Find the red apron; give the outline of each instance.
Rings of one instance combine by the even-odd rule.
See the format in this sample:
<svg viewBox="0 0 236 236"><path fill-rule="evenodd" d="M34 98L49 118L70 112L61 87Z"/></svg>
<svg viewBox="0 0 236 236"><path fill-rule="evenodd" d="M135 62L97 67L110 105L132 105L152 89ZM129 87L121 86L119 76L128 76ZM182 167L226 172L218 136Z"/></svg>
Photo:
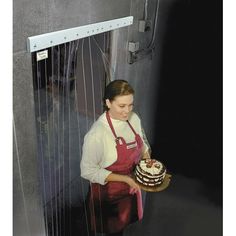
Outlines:
<svg viewBox="0 0 236 236"><path fill-rule="evenodd" d="M114 233L122 231L129 224L142 219L143 213L141 192L140 190L135 194L130 194L130 186L123 182L108 182L107 184L103 185L92 183L90 187L88 203L89 203L90 217L91 229L96 232L103 233ZM128 120L127 123L135 135L135 140L130 143L126 143L123 137L117 137L108 112L107 111L106 116L109 125L115 138L117 153L117 160L113 164L106 168L116 174L131 175L135 166L141 157L141 152L143 145L142 139L135 131Z"/></svg>

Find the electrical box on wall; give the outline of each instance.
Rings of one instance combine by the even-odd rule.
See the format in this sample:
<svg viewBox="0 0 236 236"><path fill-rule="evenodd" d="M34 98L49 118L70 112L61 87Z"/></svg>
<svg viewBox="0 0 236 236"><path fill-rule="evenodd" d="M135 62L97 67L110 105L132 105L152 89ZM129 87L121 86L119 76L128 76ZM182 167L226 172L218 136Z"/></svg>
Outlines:
<svg viewBox="0 0 236 236"><path fill-rule="evenodd" d="M135 52L139 50L139 42L129 42L128 47L129 52Z"/></svg>

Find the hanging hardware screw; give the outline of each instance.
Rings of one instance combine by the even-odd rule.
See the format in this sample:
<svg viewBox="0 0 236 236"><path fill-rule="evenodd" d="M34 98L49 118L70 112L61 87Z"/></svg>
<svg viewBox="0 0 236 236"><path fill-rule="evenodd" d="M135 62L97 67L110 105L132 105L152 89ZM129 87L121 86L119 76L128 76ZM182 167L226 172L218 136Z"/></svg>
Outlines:
<svg viewBox="0 0 236 236"><path fill-rule="evenodd" d="M63 38L66 39L66 37Z"/></svg>
<svg viewBox="0 0 236 236"><path fill-rule="evenodd" d="M35 48L38 46L35 44L34 47Z"/></svg>

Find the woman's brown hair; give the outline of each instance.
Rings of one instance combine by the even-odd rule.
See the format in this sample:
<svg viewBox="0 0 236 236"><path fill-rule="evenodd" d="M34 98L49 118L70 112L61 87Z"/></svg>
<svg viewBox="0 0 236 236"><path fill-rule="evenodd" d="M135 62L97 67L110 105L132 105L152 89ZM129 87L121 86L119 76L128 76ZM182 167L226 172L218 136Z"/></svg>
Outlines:
<svg viewBox="0 0 236 236"><path fill-rule="evenodd" d="M111 82L106 86L104 94L104 100L103 98L104 104L105 111L106 110L108 110L108 108L106 105L106 99L108 99L111 103L115 98L116 96L120 96L125 95L134 94L134 90L126 80L115 80Z"/></svg>

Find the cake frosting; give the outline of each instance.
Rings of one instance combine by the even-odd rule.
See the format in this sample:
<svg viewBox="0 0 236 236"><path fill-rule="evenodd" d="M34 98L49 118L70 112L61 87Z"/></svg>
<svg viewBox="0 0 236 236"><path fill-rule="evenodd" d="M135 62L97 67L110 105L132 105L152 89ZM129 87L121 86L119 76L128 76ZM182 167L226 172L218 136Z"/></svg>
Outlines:
<svg viewBox="0 0 236 236"><path fill-rule="evenodd" d="M143 159L145 160L140 160L135 169L135 171L134 173L137 181L143 185L152 187L160 185L163 181L165 177L166 173L166 169L164 165L161 162L154 159Z"/></svg>

